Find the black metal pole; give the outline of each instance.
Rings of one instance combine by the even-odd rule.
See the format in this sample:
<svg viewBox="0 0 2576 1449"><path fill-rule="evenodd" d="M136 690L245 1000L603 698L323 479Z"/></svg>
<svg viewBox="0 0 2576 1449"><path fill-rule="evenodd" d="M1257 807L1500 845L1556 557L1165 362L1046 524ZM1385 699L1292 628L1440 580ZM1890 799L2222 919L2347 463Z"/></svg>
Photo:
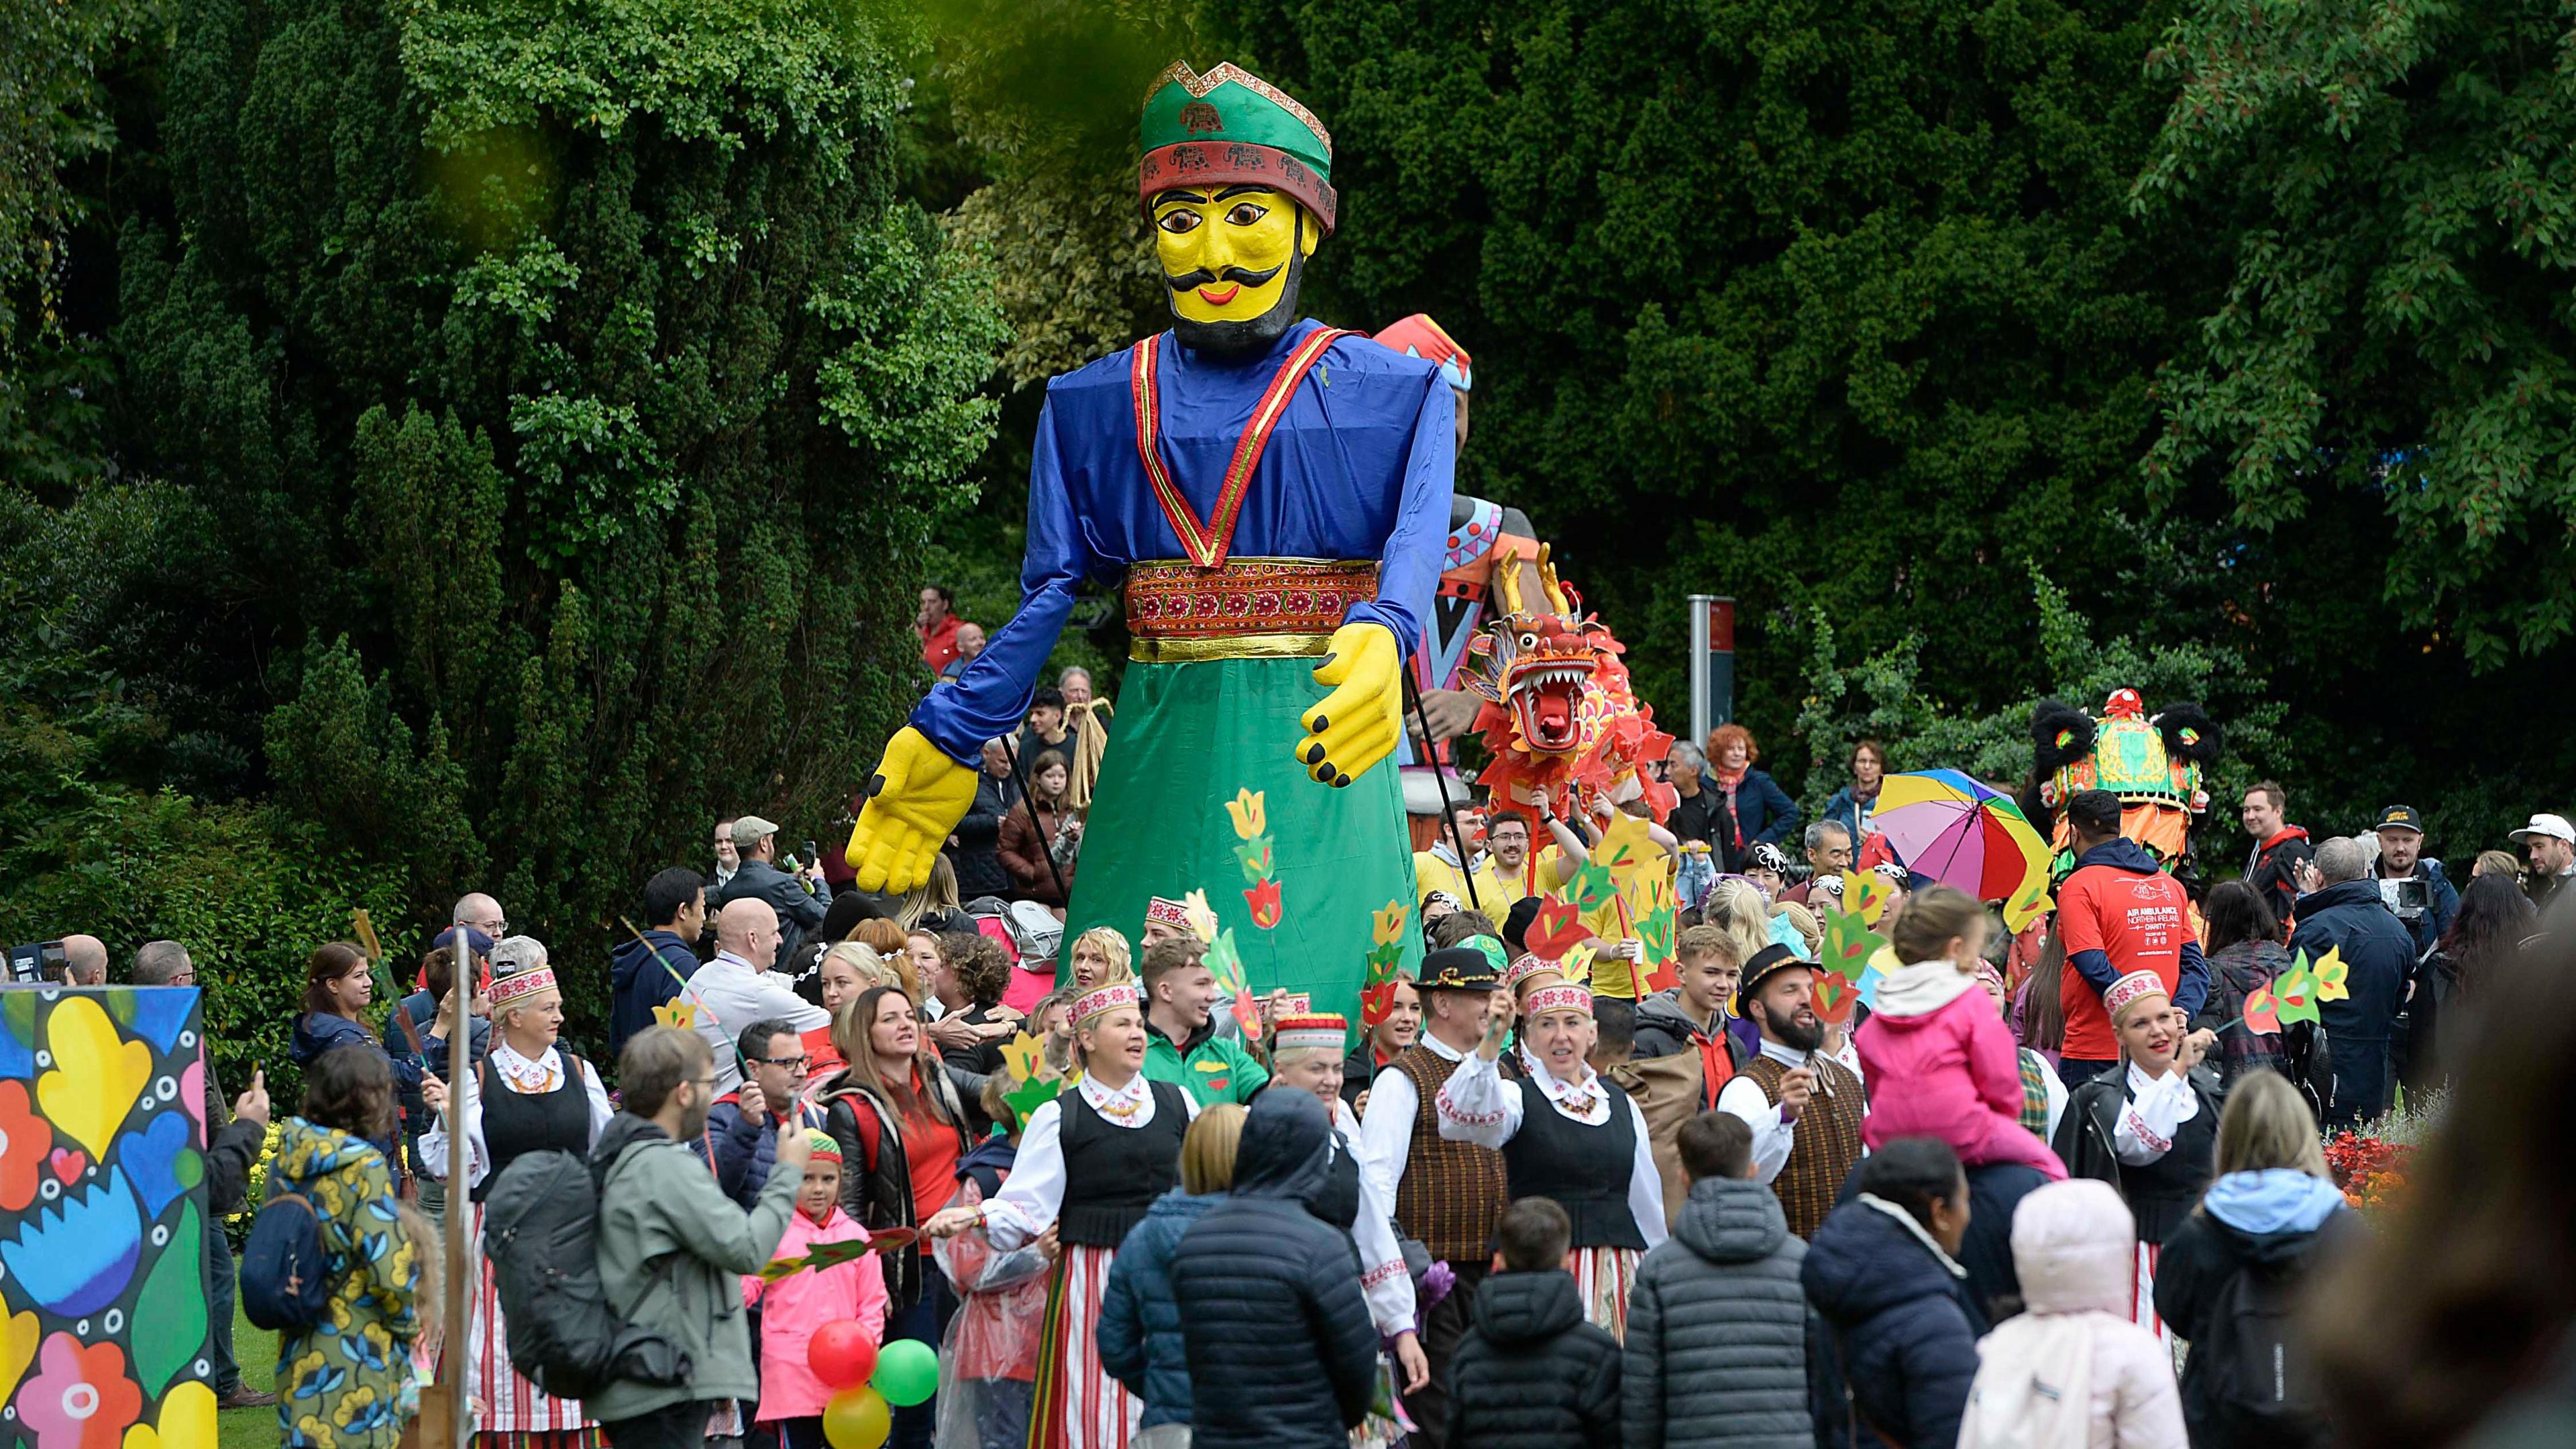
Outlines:
<svg viewBox="0 0 2576 1449"><path fill-rule="evenodd" d="M1022 793L1022 803L1031 815L1033 834L1037 825L1034 800L1022 761L1011 738L1006 735L1000 737L1017 783ZM1041 854L1046 863L1049 875L1069 909L1069 890L1052 856L1051 844L1041 841Z"/></svg>
<svg viewBox="0 0 2576 1449"><path fill-rule="evenodd" d="M1458 858L1460 874L1468 892L1470 907L1481 912L1481 905L1473 877L1471 857L1460 832L1446 787L1446 773L1440 762L1425 708L1410 671L1407 667L1400 676L1404 693L1423 729L1424 754L1432 769L1450 839Z"/></svg>

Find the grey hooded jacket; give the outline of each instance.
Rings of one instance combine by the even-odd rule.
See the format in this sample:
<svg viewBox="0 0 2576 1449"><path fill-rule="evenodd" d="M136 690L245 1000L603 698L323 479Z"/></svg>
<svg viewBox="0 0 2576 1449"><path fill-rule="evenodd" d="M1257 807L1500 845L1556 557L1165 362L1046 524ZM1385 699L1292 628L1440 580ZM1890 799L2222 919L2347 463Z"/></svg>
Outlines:
<svg viewBox="0 0 2576 1449"><path fill-rule="evenodd" d="M1806 1245L1789 1233L1781 1207L1769 1186L1751 1180L1706 1178L1693 1183L1668 1240L1644 1256L1631 1294L1623 1371L1623 1440L1628 1449L1790 1449L1814 1449L1815 1431L1808 1398L1807 1353L1809 1315L1800 1276Z"/></svg>

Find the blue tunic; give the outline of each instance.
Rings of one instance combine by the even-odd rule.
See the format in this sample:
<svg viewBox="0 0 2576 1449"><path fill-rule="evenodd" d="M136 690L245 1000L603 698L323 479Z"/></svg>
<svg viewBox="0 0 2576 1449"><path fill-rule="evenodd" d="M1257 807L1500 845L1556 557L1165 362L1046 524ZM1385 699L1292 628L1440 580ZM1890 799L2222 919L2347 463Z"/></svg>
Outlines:
<svg viewBox="0 0 2576 1449"><path fill-rule="evenodd" d="M1295 391L1254 473L1230 547L1230 556L1378 561L1379 597L1348 608L1344 620L1386 624L1408 655L1417 645L1438 583L1449 518L1455 447L1453 396L1432 364L1355 336L1335 339ZM1083 579L1117 580L1132 562L1183 559L1187 554L1156 501L1136 449L1129 348L1050 381L1031 465L1021 607L956 681L936 686L911 715L912 725L954 760L972 766L985 739L1017 732ZM1168 331L1137 345L1158 346L1164 462L1200 518L1208 518L1235 448L1282 358L1321 323L1297 322L1266 354L1244 359L1209 359L1182 348Z"/></svg>

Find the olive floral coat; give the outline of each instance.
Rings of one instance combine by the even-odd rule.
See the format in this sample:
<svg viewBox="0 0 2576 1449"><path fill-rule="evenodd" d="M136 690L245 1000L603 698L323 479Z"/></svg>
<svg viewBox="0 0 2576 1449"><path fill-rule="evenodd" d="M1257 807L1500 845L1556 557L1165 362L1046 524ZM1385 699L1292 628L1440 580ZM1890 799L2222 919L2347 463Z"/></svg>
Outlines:
<svg viewBox="0 0 2576 1449"><path fill-rule="evenodd" d="M285 1449L394 1449L417 1402L408 1349L418 1330L414 1299L418 1273L412 1244L398 1218L393 1182L382 1153L363 1139L295 1117L283 1123L273 1173L281 1175L284 1187L305 1194L315 1208L334 1286L323 1318L307 1331L281 1337L275 1382Z"/></svg>

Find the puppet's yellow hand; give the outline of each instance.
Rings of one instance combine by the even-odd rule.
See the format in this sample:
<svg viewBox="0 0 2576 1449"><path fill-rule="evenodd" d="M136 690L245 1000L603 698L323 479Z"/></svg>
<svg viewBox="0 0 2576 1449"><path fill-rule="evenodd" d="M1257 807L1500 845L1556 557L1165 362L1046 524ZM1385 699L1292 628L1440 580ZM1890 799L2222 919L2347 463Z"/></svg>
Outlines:
<svg viewBox="0 0 2576 1449"><path fill-rule="evenodd" d="M906 726L890 739L852 834L847 858L856 870L855 886L861 891L902 893L927 880L938 852L975 799L976 771L951 759L914 728Z"/></svg>
<svg viewBox="0 0 2576 1449"><path fill-rule="evenodd" d="M1391 753L1400 734L1402 721L1402 653L1391 630L1375 622L1345 624L1333 634L1327 654L1313 672L1314 679L1332 691L1301 719L1306 733L1295 745L1296 759L1314 780L1343 788Z"/></svg>

